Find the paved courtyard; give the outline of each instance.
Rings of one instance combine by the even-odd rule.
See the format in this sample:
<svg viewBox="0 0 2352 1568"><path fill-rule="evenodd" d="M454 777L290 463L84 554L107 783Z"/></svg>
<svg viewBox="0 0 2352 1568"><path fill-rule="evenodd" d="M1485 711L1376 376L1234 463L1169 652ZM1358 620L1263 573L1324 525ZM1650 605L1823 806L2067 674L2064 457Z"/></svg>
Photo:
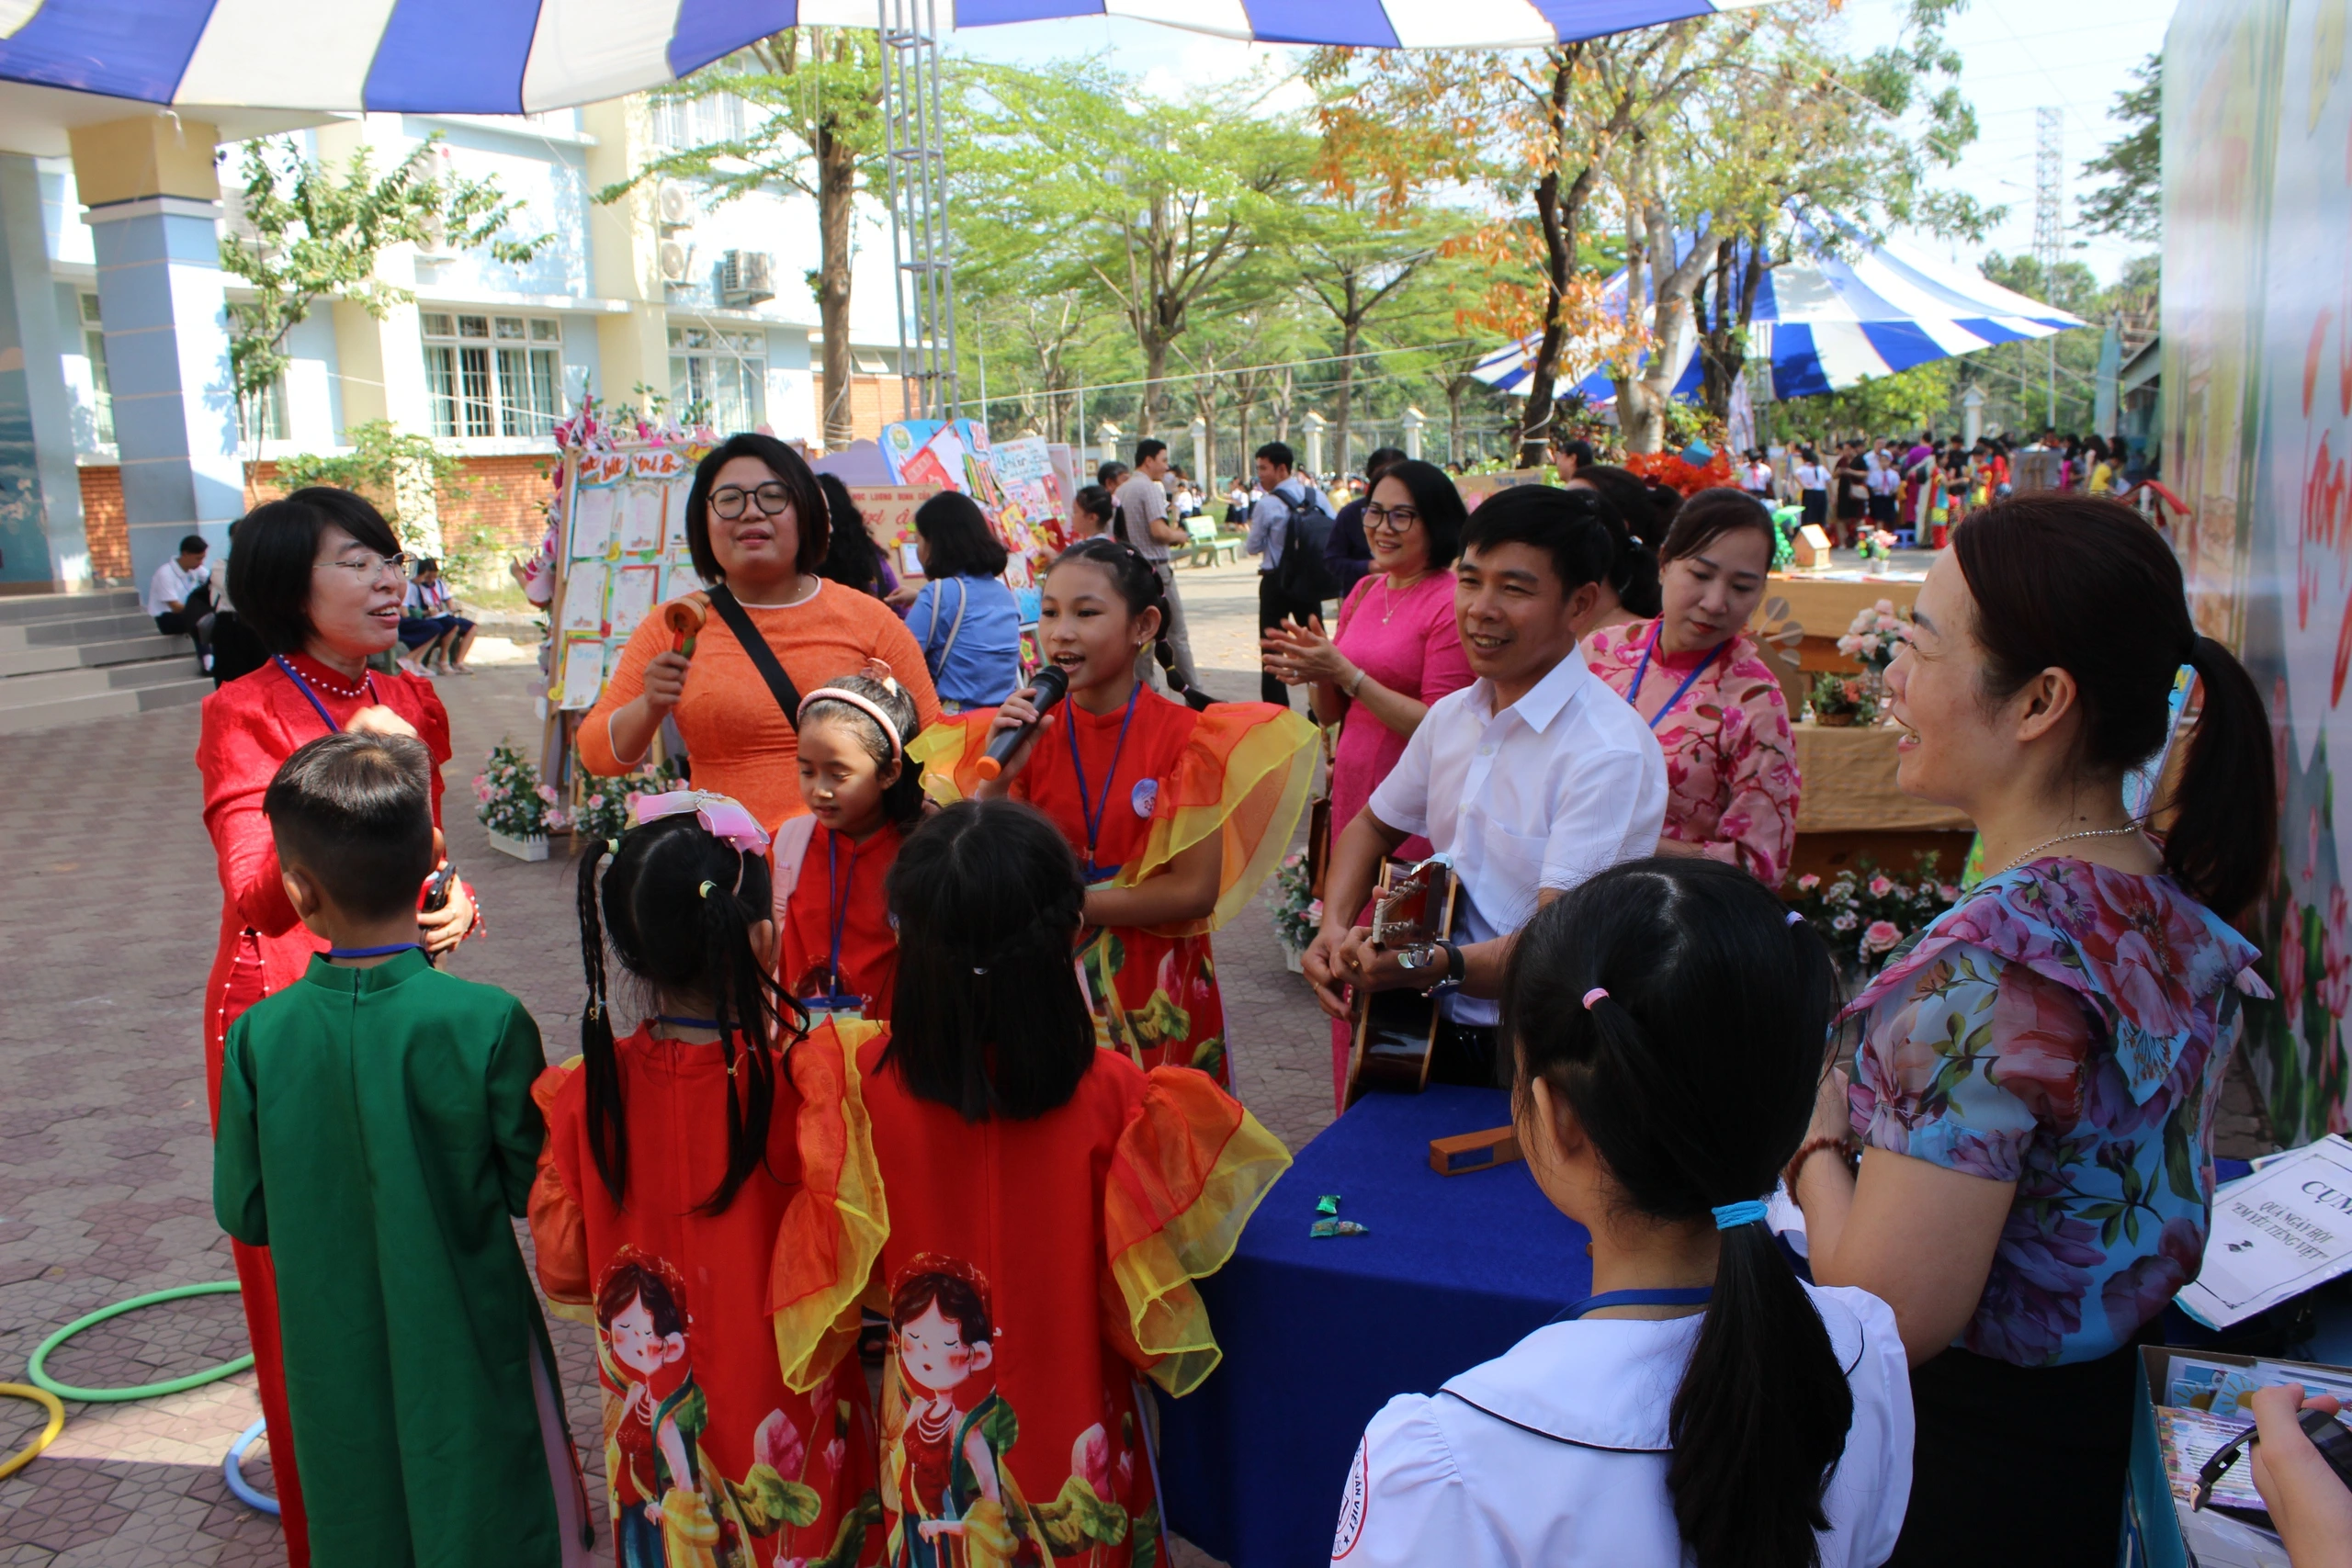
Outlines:
<svg viewBox="0 0 2352 1568"><path fill-rule="evenodd" d="M193 765L199 714L193 706L0 740L0 774L15 781L16 806L0 823L0 857L13 895L0 909L0 1381L17 1381L40 1339L71 1319L137 1293L234 1276L209 1207L209 1140L202 1078L198 1005L217 928L219 892ZM187 1393L129 1404L70 1405L66 1430L43 1457L0 1483L0 1568L117 1568L283 1562L278 1524L233 1499L220 1474L225 1450L260 1411L249 1371ZM491 852L470 813L469 779L502 734L537 750L527 666L511 665L441 683L455 725L447 829L454 855L481 893L490 932L462 948L454 972L513 990L538 1019L551 1060L576 1055L581 987L571 862L524 864ZM1216 945L1241 1097L1295 1148L1330 1119L1328 1032L1301 980L1286 973L1262 902L1219 934ZM131 1314L79 1336L50 1360L51 1375L79 1387L157 1382L242 1354L245 1337L235 1296L188 1298ZM1205 682L1221 696L1255 697L1255 578L1245 566L1182 572ZM590 1335L577 1325L553 1320L576 1435L597 1429ZM0 1399L0 1456L38 1434L43 1416L35 1404ZM270 1489L266 1447L257 1445L246 1475ZM601 1498L601 1447L583 1452Z"/></svg>

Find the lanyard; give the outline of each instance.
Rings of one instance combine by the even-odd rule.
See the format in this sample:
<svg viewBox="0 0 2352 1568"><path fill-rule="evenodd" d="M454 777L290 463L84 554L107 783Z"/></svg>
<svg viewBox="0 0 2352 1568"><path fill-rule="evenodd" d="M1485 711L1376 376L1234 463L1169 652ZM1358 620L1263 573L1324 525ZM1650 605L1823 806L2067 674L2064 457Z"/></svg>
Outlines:
<svg viewBox="0 0 2352 1568"><path fill-rule="evenodd" d="M338 733L343 728L336 723L305 677L282 655L273 655L273 660L285 673L318 714L330 734ZM372 671L363 677L362 694L372 697Z"/></svg>
<svg viewBox="0 0 2352 1568"><path fill-rule="evenodd" d="M1554 1323L1576 1321L1589 1313L1600 1309L1627 1306L1667 1306L1702 1305L1711 1301L1713 1286L1691 1287L1620 1290L1591 1296L1565 1309L1552 1319Z"/></svg>
<svg viewBox="0 0 2352 1568"><path fill-rule="evenodd" d="M1732 639L1728 638L1687 674L1659 712L1647 721L1653 731L1675 708L1692 685L1718 659L1728 652ZM1626 697L1630 706L1635 703L1659 637L1659 625L1654 622L1652 634L1646 645L1633 685Z"/></svg>
<svg viewBox="0 0 2352 1568"><path fill-rule="evenodd" d="M857 1011L863 1005L863 998L846 995L842 989L841 961L849 895L853 892L857 845L852 841L847 886L836 887L836 847L839 836L828 829L827 837L829 908L831 912L831 941L828 970L829 994L821 998L808 998L831 1009L848 1003L847 1010Z"/></svg>
<svg viewBox="0 0 2352 1568"><path fill-rule="evenodd" d="M327 955L332 959L350 960L382 957L418 948L420 943L408 942L361 948L331 947Z"/></svg>
<svg viewBox="0 0 2352 1568"><path fill-rule="evenodd" d="M1086 879L1090 885L1098 880L1103 868L1096 866L1095 858L1102 822L1113 790L1119 761L1143 685L1139 680L1131 693L1105 780L1101 803L1095 802L1090 790L1076 736L1077 723L1066 717L1063 728L1068 741L1081 802L1081 814L1086 832Z"/></svg>

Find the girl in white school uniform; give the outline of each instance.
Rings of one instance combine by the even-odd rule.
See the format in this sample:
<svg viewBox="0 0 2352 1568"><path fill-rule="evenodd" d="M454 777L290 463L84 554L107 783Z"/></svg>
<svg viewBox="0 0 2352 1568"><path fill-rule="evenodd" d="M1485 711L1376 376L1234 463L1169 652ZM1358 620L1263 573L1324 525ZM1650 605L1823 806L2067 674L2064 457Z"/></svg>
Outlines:
<svg viewBox="0 0 2352 1568"><path fill-rule="evenodd" d="M1530 1171L1555 1204L1591 1231L1594 1295L1431 1396L1400 1395L1373 1419L1353 1463L1333 1549L1333 1563L1567 1568L1875 1568L1894 1548L1910 1490L1912 1421L1907 1363L1892 1311L1867 1292L1807 1286L1794 1276L1764 1224L1764 1199L1805 1136L1837 993L1831 962L1819 938L1752 876L1718 862L1664 857L1619 864L1544 908L1521 933L1506 976L1500 1040L1515 1053L1515 1122Z"/></svg>

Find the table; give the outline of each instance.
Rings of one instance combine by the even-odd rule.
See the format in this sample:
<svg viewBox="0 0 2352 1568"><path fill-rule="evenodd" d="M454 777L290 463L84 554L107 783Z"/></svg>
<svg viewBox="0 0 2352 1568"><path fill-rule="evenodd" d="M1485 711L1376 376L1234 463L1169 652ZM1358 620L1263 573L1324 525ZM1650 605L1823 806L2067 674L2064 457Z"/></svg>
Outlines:
<svg viewBox="0 0 2352 1568"><path fill-rule="evenodd" d="M1426 1164L1430 1138L1499 1126L1510 1120L1507 1095L1498 1090L1434 1086L1419 1096L1372 1094L1310 1142L1262 1202L1225 1269L1201 1287L1225 1360L1197 1392L1182 1400L1162 1399L1161 1474L1171 1529L1237 1568L1287 1568L1327 1562L1349 1463L1369 1418L1397 1393L1432 1393L1450 1376L1495 1357L1590 1291L1586 1232L1545 1201L1523 1164L1441 1179ZM1369 1236L1310 1240L1317 1196L1340 1194L1340 1215L1371 1226Z"/></svg>
<svg viewBox="0 0 2352 1568"><path fill-rule="evenodd" d="M1863 830L1973 831L1971 818L1956 809L1904 795L1896 786L1897 742L1903 731L1892 726L1835 727L1802 722L1792 727L1802 784L1796 829L1801 833Z"/></svg>

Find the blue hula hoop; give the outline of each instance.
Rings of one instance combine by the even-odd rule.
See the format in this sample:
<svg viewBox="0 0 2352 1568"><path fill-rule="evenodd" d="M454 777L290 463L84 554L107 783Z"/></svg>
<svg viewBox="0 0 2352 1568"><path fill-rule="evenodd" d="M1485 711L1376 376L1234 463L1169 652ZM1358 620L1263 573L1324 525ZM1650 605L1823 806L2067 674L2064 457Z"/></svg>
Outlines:
<svg viewBox="0 0 2352 1568"><path fill-rule="evenodd" d="M256 1420L236 1438L224 1458L222 1469L224 1482L231 1492L240 1500L258 1511L272 1516L278 1516L281 1510L279 1501L258 1491L246 1481L242 1471L243 1461L251 1444L266 1431L266 1421Z"/></svg>

